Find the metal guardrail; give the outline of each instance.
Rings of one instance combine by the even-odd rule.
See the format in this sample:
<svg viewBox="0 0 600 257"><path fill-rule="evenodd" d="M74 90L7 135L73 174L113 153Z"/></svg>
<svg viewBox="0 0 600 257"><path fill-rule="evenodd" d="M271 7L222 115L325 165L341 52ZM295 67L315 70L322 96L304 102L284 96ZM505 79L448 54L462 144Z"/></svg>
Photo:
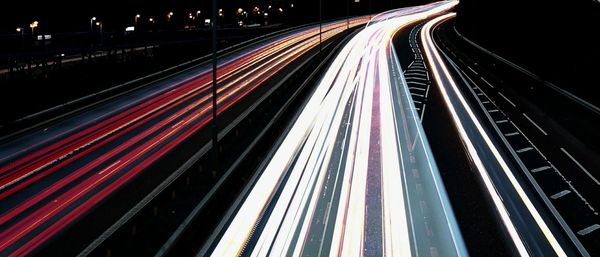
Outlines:
<svg viewBox="0 0 600 257"><path fill-rule="evenodd" d="M208 54L179 64L127 82L112 87L92 94L87 95L60 105L55 106L21 118L12 123L11 125L20 124L38 119L44 119L42 117L63 111L63 113L20 130L1 137L0 142L4 141L15 136L50 123L64 118L92 107L145 87L149 85L181 74L207 64L209 62L212 55ZM218 51L218 55L222 55L237 51L246 47L250 47L276 35L300 29L315 24L306 24L263 35L223 49ZM130 86L144 82L149 81L135 87L121 92L119 91ZM87 101L94 101L95 98L99 100L81 107L76 106L83 104ZM185 83L203 74L199 74L180 83ZM101 96L106 96L105 98L99 99ZM70 111L69 108L76 108Z"/></svg>

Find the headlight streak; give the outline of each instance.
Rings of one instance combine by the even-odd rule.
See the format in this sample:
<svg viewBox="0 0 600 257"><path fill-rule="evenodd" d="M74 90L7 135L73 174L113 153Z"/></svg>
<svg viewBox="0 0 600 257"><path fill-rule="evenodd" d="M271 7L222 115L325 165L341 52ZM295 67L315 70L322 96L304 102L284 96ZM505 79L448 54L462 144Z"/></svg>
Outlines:
<svg viewBox="0 0 600 257"><path fill-rule="evenodd" d="M114 148L98 153L99 157L43 188L41 192L27 198L0 214L0 253L19 256L30 253L145 169L207 124L210 120L208 103L210 99L206 94L210 84L206 71L200 71L201 75L193 76L150 93L134 104L128 104L116 110L110 110L102 116L108 120L93 119L58 136L66 135L66 138L55 137L47 139L49 146L27 155L1 168L2 182L0 192L0 197L5 198L76 161L80 158L101 149L109 142L125 136L144 124L150 124L149 128L136 135L129 135ZM219 114L237 102L287 65L318 45L318 29L310 27L250 50L243 55L221 63L219 74ZM323 39L327 40L346 29L346 20L324 24ZM355 26L367 22L364 18L352 19L351 25ZM19 156L19 151L13 156Z"/></svg>
<svg viewBox="0 0 600 257"><path fill-rule="evenodd" d="M333 61L301 113L226 229L213 251L211 256L237 256L241 254L255 256L301 256L308 250L319 255L340 256L363 256L368 243L381 248L385 256L409 256L422 254L431 254L432 248L424 247L425 251L411 244L420 239L409 234L408 221L402 175L411 164L402 162L400 149L420 149L418 160L433 161L428 155L429 151L419 131L420 125L416 119L403 119L409 122L417 122L417 133L409 137L422 142L419 146L413 146L399 137L397 125L396 97L393 93L390 70L391 39L397 30L407 25L455 7L456 1L447 1L416 8L408 8L376 17L376 21L352 38ZM444 221L437 227L418 226L418 229L434 229L445 242L437 244L446 256L468 256L443 188L437 180L435 164L423 164L425 175L431 172L431 184L439 191L431 192L433 208ZM367 170L377 165L381 173L381 242L365 242ZM325 227L322 235L311 234L315 220ZM328 186L333 186L334 191L330 197L325 197ZM315 217L318 205L324 208L318 212L326 216ZM337 177L338 167L344 170L342 178ZM334 222L332 231L327 229L330 218ZM263 227L255 227L262 219L267 219ZM313 235L322 241L316 245L312 241ZM404 102L411 103L410 95L404 95ZM333 185L325 184L331 177L335 177ZM252 237L258 237L251 246L247 244ZM380 154L379 158L369 161L373 154ZM339 162L331 163L335 154L336 158ZM267 206L273 206L267 214ZM339 189L339 196L334 192ZM380 150L371 151L375 147Z"/></svg>
<svg viewBox="0 0 600 257"><path fill-rule="evenodd" d="M566 256L566 254L549 228L531 201L517 180L505 161L464 98L445 65L441 57L431 36L433 27L447 19L454 17L457 14L448 14L432 20L425 25L421 33L421 41L423 42L426 56L444 100L451 114L453 120L467 148L472 160L475 164L501 218L520 255L525 257L530 255L506 208L500 195L496 189L488 173L487 169L479 155L478 150L474 145L461 120L455 108L463 108L479 133L492 153L501 169L504 173L539 228L542 232L545 238L557 256ZM457 97L460 103L453 103L450 99L448 91L451 90Z"/></svg>

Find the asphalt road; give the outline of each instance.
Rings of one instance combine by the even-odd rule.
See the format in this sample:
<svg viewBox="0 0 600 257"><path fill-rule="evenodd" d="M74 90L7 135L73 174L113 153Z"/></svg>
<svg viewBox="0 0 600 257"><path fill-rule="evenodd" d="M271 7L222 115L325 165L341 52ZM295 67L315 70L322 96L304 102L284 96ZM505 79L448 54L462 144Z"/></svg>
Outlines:
<svg viewBox="0 0 600 257"><path fill-rule="evenodd" d="M431 154L391 42L394 33L410 24L445 11L457 2L439 2L433 4L391 11L376 16L367 27L350 40L328 69L296 121L252 188L226 225L215 242L199 255L223 256L242 255L281 255L404 256L467 256L456 222Z"/></svg>
<svg viewBox="0 0 600 257"><path fill-rule="evenodd" d="M130 93L54 124L40 131L35 131L3 143L1 148L0 189L1 208L0 223L2 230L0 237L0 250L2 254L21 255L31 253L91 211L106 198L140 174L150 166L211 121L210 95L210 67L202 66ZM280 35L269 41L221 58L219 74L219 114L226 111L295 59L319 44L318 26L311 26ZM323 31L325 40L345 30L347 25L345 21L324 24ZM356 18L350 25L355 26L365 21Z"/></svg>
<svg viewBox="0 0 600 257"><path fill-rule="evenodd" d="M524 241L521 253L541 256L570 254L592 256L597 254L597 213L595 207L597 200L597 181L595 172L598 168L594 142L596 135L592 131L598 126L595 107L555 85L544 81L516 66L478 48L460 36L448 22L433 33L442 61L448 68L448 72L442 73L443 68L438 65L437 70L444 78L443 83L451 93L449 102L464 106L472 120L461 124L468 134L476 126L482 135L488 134L487 145L476 146L475 152L481 154L482 149L496 149L492 159L504 160L503 168L488 173L495 188L502 196L502 202L506 203L514 225L517 233L512 238L517 242ZM523 191L517 195L506 195L507 191ZM527 206L522 206L514 201L520 197ZM539 217L523 223L532 214ZM451 87L452 83L456 84L456 91ZM545 246L538 243L550 242ZM436 51L434 45L430 52ZM507 177L510 181L502 182ZM488 171L495 168L487 167Z"/></svg>
<svg viewBox="0 0 600 257"><path fill-rule="evenodd" d="M428 141L432 142L431 147L433 155L437 164L467 248L471 256L508 256L516 254L513 250L507 234L503 233L503 229L496 210L486 192L485 188L476 174L477 170L472 163L467 150L462 143L457 130L453 125L450 112L448 111L440 93L436 86L423 52L420 37L421 30L426 21L415 25L398 33L394 41L397 50L397 54L417 112L422 122ZM489 247L490 242L494 242L493 247Z"/></svg>

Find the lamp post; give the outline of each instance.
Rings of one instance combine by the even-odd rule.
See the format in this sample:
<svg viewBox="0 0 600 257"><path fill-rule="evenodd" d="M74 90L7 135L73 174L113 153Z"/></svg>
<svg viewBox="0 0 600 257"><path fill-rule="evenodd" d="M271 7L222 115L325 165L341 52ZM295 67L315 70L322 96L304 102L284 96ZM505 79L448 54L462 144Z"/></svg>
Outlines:
<svg viewBox="0 0 600 257"><path fill-rule="evenodd" d="M24 32L25 31L24 28L20 27L17 27L16 30L16 32L20 33L21 37L21 42L22 48L25 48Z"/></svg>
<svg viewBox="0 0 600 257"><path fill-rule="evenodd" d="M212 11L211 9L212 17L212 52L212 69L213 73L212 74L213 78L212 85L212 131L213 161L213 173L214 177L218 171L218 146L217 105L217 27L217 0L212 0ZM219 9L219 16L222 17L223 16L222 9Z"/></svg>
<svg viewBox="0 0 600 257"><path fill-rule="evenodd" d="M98 19L96 17L92 17L90 20L90 31L92 34L93 30L93 26L94 22Z"/></svg>
<svg viewBox="0 0 600 257"><path fill-rule="evenodd" d="M38 27L39 23L38 21L35 21L31 23L30 26L32 32L32 36L34 36L35 32L35 29Z"/></svg>
<svg viewBox="0 0 600 257"><path fill-rule="evenodd" d="M322 0L319 0L319 51L321 54L322 50Z"/></svg>
<svg viewBox="0 0 600 257"><path fill-rule="evenodd" d="M102 46L103 42L103 23L99 21L97 23L96 21L96 26L100 27L99 28L100 34L100 43Z"/></svg>
<svg viewBox="0 0 600 257"><path fill-rule="evenodd" d="M347 19L347 30L349 29L349 25L350 13L350 0L345 0L346 2Z"/></svg>
<svg viewBox="0 0 600 257"><path fill-rule="evenodd" d="M137 14L134 19L135 21L134 20L134 25L137 26L138 24L138 19L142 16L139 14Z"/></svg>

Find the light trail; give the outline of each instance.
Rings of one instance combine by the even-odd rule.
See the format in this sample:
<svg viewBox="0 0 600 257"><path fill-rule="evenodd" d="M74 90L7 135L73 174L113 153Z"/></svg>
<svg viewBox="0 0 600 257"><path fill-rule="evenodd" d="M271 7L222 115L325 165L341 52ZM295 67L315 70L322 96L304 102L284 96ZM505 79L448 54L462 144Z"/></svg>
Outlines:
<svg viewBox="0 0 600 257"><path fill-rule="evenodd" d="M404 8L379 15L365 28L348 42L333 61L291 129L228 225L219 241L215 243L210 251L212 256L371 256L375 255L398 256L468 256L441 180L400 68L391 40L397 31L410 24L444 12L455 6L457 1L447 1L411 8Z"/></svg>
<svg viewBox="0 0 600 257"><path fill-rule="evenodd" d="M530 199L505 160L458 88L456 83L446 66L432 38L432 30L440 23L455 16L455 14L446 14L430 21L422 29L421 38L428 62L446 105L450 112L455 125L459 131L460 137L465 144L471 159L475 165L494 204L498 213L520 256L547 256L551 255L560 256L567 255L550 228ZM505 201L510 201L512 205L517 207L508 208Z"/></svg>
<svg viewBox="0 0 600 257"><path fill-rule="evenodd" d="M211 77L210 70L203 67L186 76L182 77L130 101L126 97L119 99L126 104L98 107L100 114L45 138L31 145L25 144L19 148L0 150L9 153L3 157L0 172L0 255L21 256L31 253L58 233L84 215L94 207L205 126L211 121L210 89ZM222 61L218 71L218 115L243 99L288 65L317 46L319 42L318 26L309 26L280 36ZM346 20L327 23L323 27L323 39L327 40L346 30ZM367 18L355 18L350 22L351 27L366 23ZM32 141L25 138L23 142Z"/></svg>

